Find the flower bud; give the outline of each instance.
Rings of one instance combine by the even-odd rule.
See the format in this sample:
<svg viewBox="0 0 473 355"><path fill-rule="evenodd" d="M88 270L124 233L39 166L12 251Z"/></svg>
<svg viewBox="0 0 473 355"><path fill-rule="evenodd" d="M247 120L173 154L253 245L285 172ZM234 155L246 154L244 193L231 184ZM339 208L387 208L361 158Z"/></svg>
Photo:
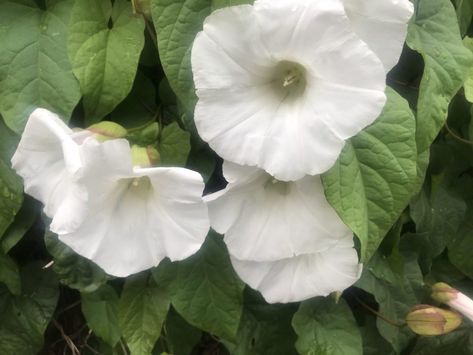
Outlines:
<svg viewBox="0 0 473 355"><path fill-rule="evenodd" d="M406 323L413 332L420 335L431 335L429 336L446 334L458 328L462 324L462 319L461 315L455 312L428 305L418 305L413 308L406 317Z"/></svg>
<svg viewBox="0 0 473 355"><path fill-rule="evenodd" d="M448 305L452 308L461 313L466 317L473 321L473 300L468 297L464 294L445 283L436 283L432 288L432 298L437 301Z"/></svg>
<svg viewBox="0 0 473 355"><path fill-rule="evenodd" d="M123 138L127 136L128 133L126 129L120 125L114 122L108 121L103 121L93 125L87 128L87 131L92 132L94 136L94 138L101 142L113 139Z"/></svg>
<svg viewBox="0 0 473 355"><path fill-rule="evenodd" d="M150 167L159 163L160 159L159 153L154 147L150 146L146 147L141 147L134 144L131 149L132 151L132 161L134 166L143 168Z"/></svg>

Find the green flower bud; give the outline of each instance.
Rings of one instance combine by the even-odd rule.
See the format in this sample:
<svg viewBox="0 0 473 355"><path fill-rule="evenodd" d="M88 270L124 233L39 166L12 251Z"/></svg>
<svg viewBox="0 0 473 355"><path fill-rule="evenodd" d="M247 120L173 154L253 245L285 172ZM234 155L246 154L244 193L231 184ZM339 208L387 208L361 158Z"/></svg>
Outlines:
<svg viewBox="0 0 473 355"><path fill-rule="evenodd" d="M432 292L431 296L435 301L448 304L448 302L449 302L457 298L458 291L447 284L445 283L437 283L432 286Z"/></svg>
<svg viewBox="0 0 473 355"><path fill-rule="evenodd" d="M446 334L458 328L462 322L462 316L456 312L451 311L428 305L418 305L413 308L406 317L406 323L413 332L420 335L432 336Z"/></svg>
<svg viewBox="0 0 473 355"><path fill-rule="evenodd" d="M159 153L154 147L150 146L146 147L141 147L134 144L131 149L132 151L132 161L134 166L143 168L150 167L159 163L160 159Z"/></svg>
<svg viewBox="0 0 473 355"><path fill-rule="evenodd" d="M88 131L93 133L96 139L101 142L113 139L117 139L126 137L128 133L126 129L120 125L114 122L108 121L103 121L93 125L87 128Z"/></svg>

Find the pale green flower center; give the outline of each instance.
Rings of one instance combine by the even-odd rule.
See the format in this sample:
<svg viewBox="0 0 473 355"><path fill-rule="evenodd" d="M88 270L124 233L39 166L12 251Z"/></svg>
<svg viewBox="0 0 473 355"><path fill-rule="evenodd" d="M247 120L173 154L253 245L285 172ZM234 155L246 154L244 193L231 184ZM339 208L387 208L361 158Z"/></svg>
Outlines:
<svg viewBox="0 0 473 355"><path fill-rule="evenodd" d="M281 61L276 66L274 70L273 82L276 93L284 100L287 99L291 99L299 97L303 94L306 88L307 81L306 80L306 69L301 65L297 63L289 61Z"/></svg>

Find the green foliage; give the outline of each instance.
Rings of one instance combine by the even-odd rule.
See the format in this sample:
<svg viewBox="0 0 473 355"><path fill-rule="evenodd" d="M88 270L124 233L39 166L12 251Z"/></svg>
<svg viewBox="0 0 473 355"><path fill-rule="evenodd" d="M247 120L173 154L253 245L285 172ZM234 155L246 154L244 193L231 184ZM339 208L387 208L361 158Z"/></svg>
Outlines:
<svg viewBox="0 0 473 355"><path fill-rule="evenodd" d="M81 304L82 312L86 320L89 327L93 331L108 344L113 347L117 344L121 337L121 332L118 323L118 307L119 299L117 294L111 286L107 285L104 285L95 291L90 293L81 293Z"/></svg>
<svg viewBox="0 0 473 355"><path fill-rule="evenodd" d="M124 0L118 0L112 5L109 0L86 0L76 1L72 11L69 25L68 48L74 73L80 83L87 120L91 123L98 121L113 110L128 94L132 87L140 54L144 44L144 23L142 19L133 16L130 4Z"/></svg>
<svg viewBox="0 0 473 355"><path fill-rule="evenodd" d="M366 261L373 255L384 237L408 203L412 195L416 176L416 157L415 124L414 117L406 101L393 90L387 89L388 101L383 112L376 122L348 142L335 166L327 173L323 175L323 182L325 187L327 199L337 211L343 220L354 232L360 240L361 244L362 259Z"/></svg>
<svg viewBox="0 0 473 355"><path fill-rule="evenodd" d="M235 340L239 325L242 312L243 297L242 293L244 285L238 278L232 268L226 249L220 236L210 233L206 242L198 253L187 259L172 266L173 278L168 287L169 292L173 306L182 317L192 325L230 341ZM162 283L162 276L155 272L158 284Z"/></svg>
<svg viewBox="0 0 473 355"><path fill-rule="evenodd" d="M0 49L0 112L8 126L17 133L22 131L28 116L35 107L44 107L56 112L65 119L69 119L73 110L80 98L79 86L73 75L67 54L67 26L73 1L46 0L44 8L39 8L34 0L19 1L9 0L0 0Z"/></svg>
<svg viewBox="0 0 473 355"><path fill-rule="evenodd" d="M165 166L185 166L191 148L190 143L190 134L180 128L178 124L176 122L164 127L161 132L158 149L160 154L161 159L160 163Z"/></svg>
<svg viewBox="0 0 473 355"><path fill-rule="evenodd" d="M83 292L91 292L95 291L107 281L107 275L100 268L87 259L74 253L74 251L58 240L57 236L48 232L45 236L45 242L48 252L53 256L54 260L53 269L63 283L72 288L77 289Z"/></svg>
<svg viewBox="0 0 473 355"><path fill-rule="evenodd" d="M406 315L414 304L434 303L430 296L430 284L443 281L473 296L473 118L473 0L413 0L416 14L410 22L407 44L400 62L388 75L387 104L377 121L348 141L335 166L322 177L328 201L357 236L357 248L364 264L361 279L343 294L291 304L267 304L257 292L244 285L234 272L222 237L211 231L201 250L188 259L176 262L164 261L155 269L121 279L113 279L93 263L78 255L47 231L48 222L40 218L42 205L23 195L21 179L12 172L10 161L30 112L36 107L47 107L78 128L106 120L125 126L130 143L159 149L161 166L187 167L202 173L209 192L224 187L219 158L198 135L192 115L196 101L190 59L193 42L207 15L223 7L253 2L249 0L150 0L151 15L134 14L130 0L0 0L0 353L21 355L75 353L74 346L82 354L173 354L290 355L295 354L434 355L438 354L467 355L473 353L472 323L466 320L462 328L441 337L418 337L404 325Z"/></svg>
<svg viewBox="0 0 473 355"><path fill-rule="evenodd" d="M22 294L17 296L11 294L5 287L0 284L0 309L2 316L2 322L0 322L0 353L5 354L36 354L41 348L43 344L43 335L56 307L56 304L59 296L56 277L52 272L41 269L40 265L36 264L28 264L21 271Z"/></svg>
<svg viewBox="0 0 473 355"><path fill-rule="evenodd" d="M296 346L300 354L309 355L323 354L324 355L336 355L340 354L353 355L362 354L362 348L361 335L350 309L342 298L337 304L334 299L328 298L315 298L315 299L301 303L300 308L294 316L293 323L294 328L298 336Z"/></svg>
<svg viewBox="0 0 473 355"><path fill-rule="evenodd" d="M132 355L142 355L151 354L154 346L160 335L162 326L170 306L170 301L166 292L155 283L150 275L144 273L129 278L126 283L118 305L118 315L120 328Z"/></svg>

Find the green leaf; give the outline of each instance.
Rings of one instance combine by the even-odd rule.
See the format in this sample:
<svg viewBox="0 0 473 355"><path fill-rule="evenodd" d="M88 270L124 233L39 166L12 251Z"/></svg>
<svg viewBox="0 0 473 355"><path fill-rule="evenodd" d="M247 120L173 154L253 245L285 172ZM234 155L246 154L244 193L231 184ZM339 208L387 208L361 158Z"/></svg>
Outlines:
<svg viewBox="0 0 473 355"><path fill-rule="evenodd" d="M19 211L16 215L13 222L2 236L0 236L0 250L3 250L3 252L7 253L23 238L26 233L32 226L36 220L38 214L37 203L31 198L25 195L25 199L22 206Z"/></svg>
<svg viewBox="0 0 473 355"><path fill-rule="evenodd" d="M9 162L11 159L16 149L19 142L19 136L17 135L7 127L3 119L0 116L0 160L3 160L5 162Z"/></svg>
<svg viewBox="0 0 473 355"><path fill-rule="evenodd" d="M382 354L384 355L393 354L392 352L393 350L391 346L380 334L376 326L376 317L365 317L365 322L364 326L360 328L363 344L363 355L378 355Z"/></svg>
<svg viewBox="0 0 473 355"><path fill-rule="evenodd" d="M73 0L44 0L45 10L40 9L33 0L16 1L0 0L0 112L3 116L7 125L15 132L20 133L23 129L29 115L35 107L42 107L52 110L68 121L80 98L79 86L73 75L66 50L67 27Z"/></svg>
<svg viewBox="0 0 473 355"><path fill-rule="evenodd" d="M190 143L190 134L180 128L178 124L175 122L168 125L163 128L160 136L158 149L160 154L161 159L160 164L166 166L177 166L184 167L185 165L191 148Z"/></svg>
<svg viewBox="0 0 473 355"><path fill-rule="evenodd" d="M450 0L414 0L416 13L409 27L407 42L410 47L421 54L425 63L424 73L420 86L419 97L417 109L417 144L419 155L427 150L446 121L449 104L454 96L461 87L473 62L473 56L467 48L463 45L454 8Z"/></svg>
<svg viewBox="0 0 473 355"><path fill-rule="evenodd" d="M0 283L4 283L12 294L17 295L17 296L21 294L21 283L20 276L18 268L16 264L9 256L5 254L0 250Z"/></svg>
<svg viewBox="0 0 473 355"><path fill-rule="evenodd" d="M405 318L411 308L415 305L420 303L420 297L423 280L421 271L417 262L417 256L413 254L407 255L404 261L404 270L400 272L392 267L388 258L375 254L368 265L364 269L361 279L356 284L356 286L372 294L379 305L379 313L393 322L399 325L404 324ZM393 347L398 354L412 339L414 335L409 329L391 324L378 317L377 322L378 329L381 334Z"/></svg>
<svg viewBox="0 0 473 355"><path fill-rule="evenodd" d="M227 252L221 237L212 232L198 253L191 257L177 264L175 277L169 288L173 306L187 322L196 327L230 341L235 339L240 321L242 310L244 284L239 280L233 269Z"/></svg>
<svg viewBox="0 0 473 355"><path fill-rule="evenodd" d="M23 187L19 178L0 158L0 237L2 236L13 221L23 202Z"/></svg>
<svg viewBox="0 0 473 355"><path fill-rule="evenodd" d="M154 346L160 335L162 326L168 312L170 304L169 297L163 289L157 286L151 277L146 273L142 273L127 279L125 286L120 299L118 312L119 316L119 322L122 333L132 354L141 355L151 354Z"/></svg>
<svg viewBox="0 0 473 355"><path fill-rule="evenodd" d="M461 33L463 36L467 32L468 28L469 28L473 18L473 0L454 0L455 8L456 6L456 11Z"/></svg>
<svg viewBox="0 0 473 355"><path fill-rule="evenodd" d="M406 101L391 89L387 89L388 100L383 112L376 122L351 139L346 145L334 167L322 177L327 198L343 220L354 232L361 241L361 252L363 261L369 260L390 228L407 205L414 191L416 178L416 162L415 121L412 113Z"/></svg>
<svg viewBox="0 0 473 355"><path fill-rule="evenodd" d="M416 230L418 234L425 234L428 239L429 248L428 253L422 252L426 258L431 259L441 254L447 245L456 235L463 221L467 209L467 205L462 197L457 195L453 189L441 183L429 194L425 187L417 198L413 200L410 206L411 216L416 224Z"/></svg>
<svg viewBox="0 0 473 355"><path fill-rule="evenodd" d="M264 355L268 354L275 355L286 355L297 354L294 344L297 338L291 324L292 319L298 307L294 304L282 305L269 305L263 300L261 296L254 291L246 289L244 308L235 344L225 342L225 344L231 351L231 355Z"/></svg>
<svg viewBox="0 0 473 355"><path fill-rule="evenodd" d="M206 16L210 14L211 8L211 0L152 0L152 15L155 28L157 33L158 45L161 61L167 77L172 88L181 101L185 104L188 109L192 110L197 99L195 92L191 67L190 56L192 46L195 36L202 28L202 24Z"/></svg>
<svg viewBox="0 0 473 355"><path fill-rule="evenodd" d="M82 312L87 322L88 327L98 336L104 340L108 344L113 347L118 343L121 337L121 332L118 323L118 303L119 299L117 294L111 286L107 285L103 285L97 290L91 293L81 293L81 306Z"/></svg>
<svg viewBox="0 0 473 355"><path fill-rule="evenodd" d="M473 65L471 65L469 70L464 85L465 96L466 98L469 102L473 102ZM468 48L473 54L473 38L469 37L464 37L463 42L466 48Z"/></svg>
<svg viewBox="0 0 473 355"><path fill-rule="evenodd" d="M87 259L77 254L70 248L61 242L53 233L47 232L45 236L45 243L47 249L54 259L53 269L63 283L72 288L80 290L82 292L92 292L96 290L107 281L107 276L103 270Z"/></svg>
<svg viewBox="0 0 473 355"><path fill-rule="evenodd" d="M455 235L448 246L448 256L453 265L456 267L471 279L473 280L473 259L470 252L473 250L473 204L469 209L467 214L461 227Z"/></svg>
<svg viewBox="0 0 473 355"><path fill-rule="evenodd" d="M29 264L21 270L22 287L23 291L22 295L17 297L10 294L6 288L0 285L0 311L2 315L0 325L0 354L37 354L43 346L43 335L51 319L57 304L59 293L57 281L53 273L48 270L42 270L40 264Z"/></svg>
<svg viewBox="0 0 473 355"><path fill-rule="evenodd" d="M202 331L190 325L171 307L166 320L166 329L167 335L166 339L172 355L188 355L192 353L192 349L198 344L202 335Z"/></svg>
<svg viewBox="0 0 473 355"><path fill-rule="evenodd" d="M294 316L293 321L293 326L298 336L296 344L299 353L305 355L337 355L341 354L348 355L362 355L362 345L361 334L351 311L349 307L342 298L337 304L334 299L329 297L325 298L319 297L302 303Z"/></svg>
<svg viewBox="0 0 473 355"><path fill-rule="evenodd" d="M413 351L412 350L412 355L443 355L447 354L456 355L471 355L473 352L473 332L469 323L462 328L446 335L431 337L423 337L419 338Z"/></svg>
<svg viewBox="0 0 473 355"><path fill-rule="evenodd" d="M114 1L113 9L110 0L86 0L76 1L72 10L69 28L68 47L74 73L80 83L86 117L89 123L97 122L114 109L128 94L131 90L136 73L140 55L144 45L144 21L141 17L133 16L132 7L130 3L124 0Z"/></svg>

